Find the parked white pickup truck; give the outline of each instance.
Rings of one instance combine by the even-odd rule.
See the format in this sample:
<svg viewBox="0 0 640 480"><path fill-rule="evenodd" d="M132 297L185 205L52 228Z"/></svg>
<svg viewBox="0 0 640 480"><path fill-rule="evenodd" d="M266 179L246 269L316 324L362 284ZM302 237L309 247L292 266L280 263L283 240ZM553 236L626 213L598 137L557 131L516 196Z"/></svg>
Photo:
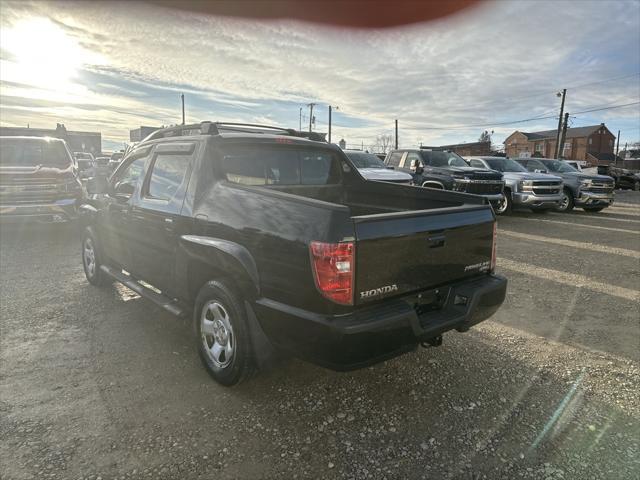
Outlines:
<svg viewBox="0 0 640 480"><path fill-rule="evenodd" d="M367 180L374 180L405 184L412 184L413 178L410 174L392 169L388 169L384 162L377 157L376 155L358 150L344 150L344 152L355 165L362 176Z"/></svg>

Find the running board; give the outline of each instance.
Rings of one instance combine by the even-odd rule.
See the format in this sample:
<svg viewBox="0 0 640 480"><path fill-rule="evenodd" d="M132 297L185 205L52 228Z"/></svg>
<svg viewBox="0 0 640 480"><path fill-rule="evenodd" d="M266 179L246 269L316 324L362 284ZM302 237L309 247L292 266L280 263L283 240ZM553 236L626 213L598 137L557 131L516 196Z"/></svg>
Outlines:
<svg viewBox="0 0 640 480"><path fill-rule="evenodd" d="M185 310L178 305L177 302L166 296L160 293L158 293L142 285L132 277L126 275L120 271L111 268L105 265L101 265L100 267L103 272L143 297L150 300L156 304L174 315L181 317L186 314Z"/></svg>

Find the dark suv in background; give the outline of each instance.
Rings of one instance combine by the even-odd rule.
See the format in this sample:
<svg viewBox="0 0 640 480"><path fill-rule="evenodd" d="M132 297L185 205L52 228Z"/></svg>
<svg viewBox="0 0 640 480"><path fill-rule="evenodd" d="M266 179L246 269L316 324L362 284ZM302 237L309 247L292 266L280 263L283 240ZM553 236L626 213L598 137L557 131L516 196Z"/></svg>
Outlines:
<svg viewBox="0 0 640 480"><path fill-rule="evenodd" d="M62 139L31 137L16 137L6 136L0 138L0 220L35 220L49 222L63 222L77 218L77 205L83 196L83 190L78 175L77 168L66 143Z"/></svg>
<svg viewBox="0 0 640 480"><path fill-rule="evenodd" d="M503 203L504 199L503 191L504 187L503 175L501 173L480 168L470 167L465 160L454 152L419 149L421 150L404 149L390 151L385 160L387 166L412 174L415 184L425 187L475 194L485 197L496 208Z"/></svg>

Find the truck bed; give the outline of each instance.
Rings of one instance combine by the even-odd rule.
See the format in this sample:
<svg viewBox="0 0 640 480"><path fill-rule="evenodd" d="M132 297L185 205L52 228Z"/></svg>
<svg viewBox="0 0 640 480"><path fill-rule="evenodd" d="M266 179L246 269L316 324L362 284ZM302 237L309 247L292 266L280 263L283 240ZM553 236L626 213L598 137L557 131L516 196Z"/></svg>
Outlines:
<svg viewBox="0 0 640 480"><path fill-rule="evenodd" d="M358 216L418 210L427 210L456 207L460 207L466 204L481 205L485 203L484 199L476 196L445 191L400 185L384 182L359 182L358 184L344 185L306 186L308 185L256 187L263 189L272 190L349 207L352 216Z"/></svg>
<svg viewBox="0 0 640 480"><path fill-rule="evenodd" d="M348 208L355 240L355 305L364 304L390 297L442 286L455 281L489 273L491 266L495 218L491 208L483 198L472 195L379 182L362 182L352 186L314 186L260 187Z"/></svg>

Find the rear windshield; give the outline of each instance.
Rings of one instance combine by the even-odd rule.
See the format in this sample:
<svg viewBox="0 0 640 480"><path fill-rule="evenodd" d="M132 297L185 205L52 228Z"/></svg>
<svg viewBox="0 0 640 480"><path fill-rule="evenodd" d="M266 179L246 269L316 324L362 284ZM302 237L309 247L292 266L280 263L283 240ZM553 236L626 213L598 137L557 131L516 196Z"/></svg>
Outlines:
<svg viewBox="0 0 640 480"><path fill-rule="evenodd" d="M421 153L425 164L436 167L458 166L463 167L468 167L468 164L460 156L453 152L433 151L423 151Z"/></svg>
<svg viewBox="0 0 640 480"><path fill-rule="evenodd" d="M235 183L247 185L322 185L339 183L340 177L340 162L334 152L316 148L296 148L266 147L261 145L256 147L238 146L231 146L224 149L222 155L222 169L226 179Z"/></svg>
<svg viewBox="0 0 640 480"><path fill-rule="evenodd" d="M0 162L3 166L48 167L66 168L71 164L72 160L64 144L60 141L48 141L25 139L10 139L0 137Z"/></svg>
<svg viewBox="0 0 640 480"><path fill-rule="evenodd" d="M348 157L354 164L358 168L364 168L385 169L386 167L383 161L379 159L376 155L370 153L362 152L344 152Z"/></svg>

